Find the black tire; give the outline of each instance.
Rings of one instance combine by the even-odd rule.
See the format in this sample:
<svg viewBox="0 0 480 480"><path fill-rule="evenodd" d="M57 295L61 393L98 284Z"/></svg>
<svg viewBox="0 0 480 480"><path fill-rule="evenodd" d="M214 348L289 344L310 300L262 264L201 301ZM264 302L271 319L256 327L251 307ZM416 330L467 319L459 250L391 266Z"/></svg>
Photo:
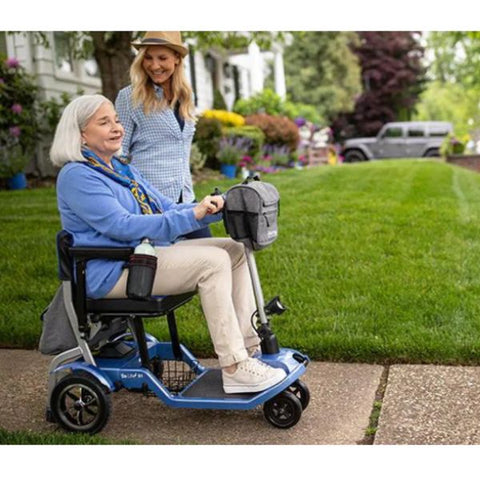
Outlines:
<svg viewBox="0 0 480 480"><path fill-rule="evenodd" d="M363 153L359 150L350 150L345 153L344 158L344 163L362 162L367 160L367 159Z"/></svg>
<svg viewBox="0 0 480 480"><path fill-rule="evenodd" d="M111 399L109 393L106 392L104 387L91 375L81 372L77 372L68 375L62 378L53 389L50 404L51 413L56 422L64 429L69 432L86 433L92 434L97 433L103 429L107 423L111 412Z"/></svg>
<svg viewBox="0 0 480 480"><path fill-rule="evenodd" d="M430 149L425 153L424 157L430 158L433 157L440 157L440 154L438 149Z"/></svg>
<svg viewBox="0 0 480 480"><path fill-rule="evenodd" d="M266 420L276 427L284 429L290 428L297 424L301 417L302 411L302 406L300 401L294 393L285 390L264 404L264 413Z"/></svg>
<svg viewBox="0 0 480 480"><path fill-rule="evenodd" d="M303 411L308 407L310 400L310 393L308 388L306 384L300 380L297 380L286 389L295 395L299 399L302 406Z"/></svg>

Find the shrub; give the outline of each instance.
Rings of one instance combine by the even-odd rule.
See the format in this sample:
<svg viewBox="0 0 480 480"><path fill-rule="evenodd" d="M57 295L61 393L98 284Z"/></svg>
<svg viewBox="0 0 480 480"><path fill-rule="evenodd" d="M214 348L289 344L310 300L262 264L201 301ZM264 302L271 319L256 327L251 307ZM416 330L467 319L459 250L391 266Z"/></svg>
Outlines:
<svg viewBox="0 0 480 480"><path fill-rule="evenodd" d="M325 121L314 106L300 103L297 103L282 99L277 93L270 89L266 89L258 93L247 99L238 99L233 108L234 111L244 116L260 113L265 113L270 115L285 116L293 120L298 117L302 117L311 122L317 124L324 124Z"/></svg>
<svg viewBox="0 0 480 480"><path fill-rule="evenodd" d="M219 146L219 142L222 135L221 121L213 118L200 117L196 125L196 129L194 137L194 142L198 147L201 153L207 157L207 161L210 160L215 159Z"/></svg>
<svg viewBox="0 0 480 480"><path fill-rule="evenodd" d="M272 145L280 146L284 145L288 146L290 151L294 151L296 149L300 139L298 128L293 121L285 117L281 117L264 114L248 115L245 120L247 125L253 125L258 127L265 133L265 142Z"/></svg>
<svg viewBox="0 0 480 480"><path fill-rule="evenodd" d="M213 109L218 110L227 110L227 106L224 98L220 90L216 89L215 88L213 95Z"/></svg>
<svg viewBox="0 0 480 480"><path fill-rule="evenodd" d="M227 127L223 128L223 133L225 137L243 137L248 138L251 142L250 147L247 153L249 156L253 157L257 155L261 152L265 139L265 135L259 127L251 125L247 125L239 127Z"/></svg>
<svg viewBox="0 0 480 480"><path fill-rule="evenodd" d="M17 60L13 58L8 59L0 58L0 177L10 177L17 173L22 172L34 153L36 144L39 138L39 125L37 120L36 103L37 87L32 77L26 73Z"/></svg>
<svg viewBox="0 0 480 480"><path fill-rule="evenodd" d="M242 126L245 124L245 119L241 115L231 112L224 110L207 110L203 112L203 118L216 119L221 122L223 126L231 127Z"/></svg>
<svg viewBox="0 0 480 480"><path fill-rule="evenodd" d="M248 138L244 137L225 137L220 140L219 149L217 153L217 158L220 163L232 165L238 165L241 159L246 155L249 150L251 142Z"/></svg>
<svg viewBox="0 0 480 480"><path fill-rule="evenodd" d="M206 161L206 155L202 154L197 144L193 143L191 147L190 156L190 164L192 171L192 172L196 173L200 171L204 166Z"/></svg>
<svg viewBox="0 0 480 480"><path fill-rule="evenodd" d="M444 139L440 148L440 153L443 157L447 157L448 155L463 154L465 150L466 146L466 142L463 142L456 137L453 133L449 133Z"/></svg>

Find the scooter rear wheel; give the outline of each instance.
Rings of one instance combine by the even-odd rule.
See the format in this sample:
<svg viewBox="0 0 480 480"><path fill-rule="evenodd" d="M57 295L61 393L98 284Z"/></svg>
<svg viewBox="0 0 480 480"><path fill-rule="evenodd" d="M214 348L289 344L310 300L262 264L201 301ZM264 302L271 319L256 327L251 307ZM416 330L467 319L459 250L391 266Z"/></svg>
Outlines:
<svg viewBox="0 0 480 480"><path fill-rule="evenodd" d="M81 373L74 373L67 375L58 382L52 392L50 406L52 414L56 422L65 430L73 432L94 434L102 430L106 424L109 418L111 410L111 401L110 396L99 382L90 375Z"/></svg>
<svg viewBox="0 0 480 480"><path fill-rule="evenodd" d="M295 394L286 390L264 403L264 413L265 417L270 423L276 427L284 429L293 427L301 418L302 410L302 406L300 401Z"/></svg>

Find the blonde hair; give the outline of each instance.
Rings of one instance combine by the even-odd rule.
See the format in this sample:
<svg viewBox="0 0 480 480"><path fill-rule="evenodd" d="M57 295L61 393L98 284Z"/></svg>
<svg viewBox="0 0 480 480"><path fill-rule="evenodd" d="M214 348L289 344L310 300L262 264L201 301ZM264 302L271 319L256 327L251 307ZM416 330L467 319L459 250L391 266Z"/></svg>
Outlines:
<svg viewBox="0 0 480 480"><path fill-rule="evenodd" d="M66 163L70 161L86 161L82 154L82 141L81 134L90 120L101 106L106 102L113 106L112 102L102 95L96 94L94 95L84 95L75 99L66 106L57 125L52 145L50 151L50 160L56 167L61 167Z"/></svg>
<svg viewBox="0 0 480 480"><path fill-rule="evenodd" d="M183 58L176 52L172 50L173 53L178 56L179 62L172 75L171 81L173 97L170 102L164 97L160 100L156 94L153 83L143 68L143 61L148 47L141 47L130 68L130 76L132 87L132 99L135 106L142 105L144 113L148 114L155 110L161 110L169 107L174 108L178 100L179 104L179 110L180 116L186 120L194 120L194 105L192 99L192 90L186 78L184 67Z"/></svg>

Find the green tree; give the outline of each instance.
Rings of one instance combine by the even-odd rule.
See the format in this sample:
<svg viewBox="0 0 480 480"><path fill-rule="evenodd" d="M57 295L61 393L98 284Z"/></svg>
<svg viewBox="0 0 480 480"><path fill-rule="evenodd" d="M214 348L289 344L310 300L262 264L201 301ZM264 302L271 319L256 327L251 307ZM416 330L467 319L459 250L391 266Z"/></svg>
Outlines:
<svg viewBox="0 0 480 480"><path fill-rule="evenodd" d="M315 106L321 116L329 122L339 112L353 110L355 99L361 92L361 85L360 70L357 58L351 50L349 46L357 43L357 35L352 32L293 32L293 42L285 48L284 56L287 90L291 101Z"/></svg>
<svg viewBox="0 0 480 480"><path fill-rule="evenodd" d="M431 59L428 71L429 82L417 105L417 113L414 119L427 120L444 120L453 122L457 135L463 135L474 130L480 129L480 111L479 107L480 87L480 32L444 31L442 32L429 32L426 38L427 48Z"/></svg>

